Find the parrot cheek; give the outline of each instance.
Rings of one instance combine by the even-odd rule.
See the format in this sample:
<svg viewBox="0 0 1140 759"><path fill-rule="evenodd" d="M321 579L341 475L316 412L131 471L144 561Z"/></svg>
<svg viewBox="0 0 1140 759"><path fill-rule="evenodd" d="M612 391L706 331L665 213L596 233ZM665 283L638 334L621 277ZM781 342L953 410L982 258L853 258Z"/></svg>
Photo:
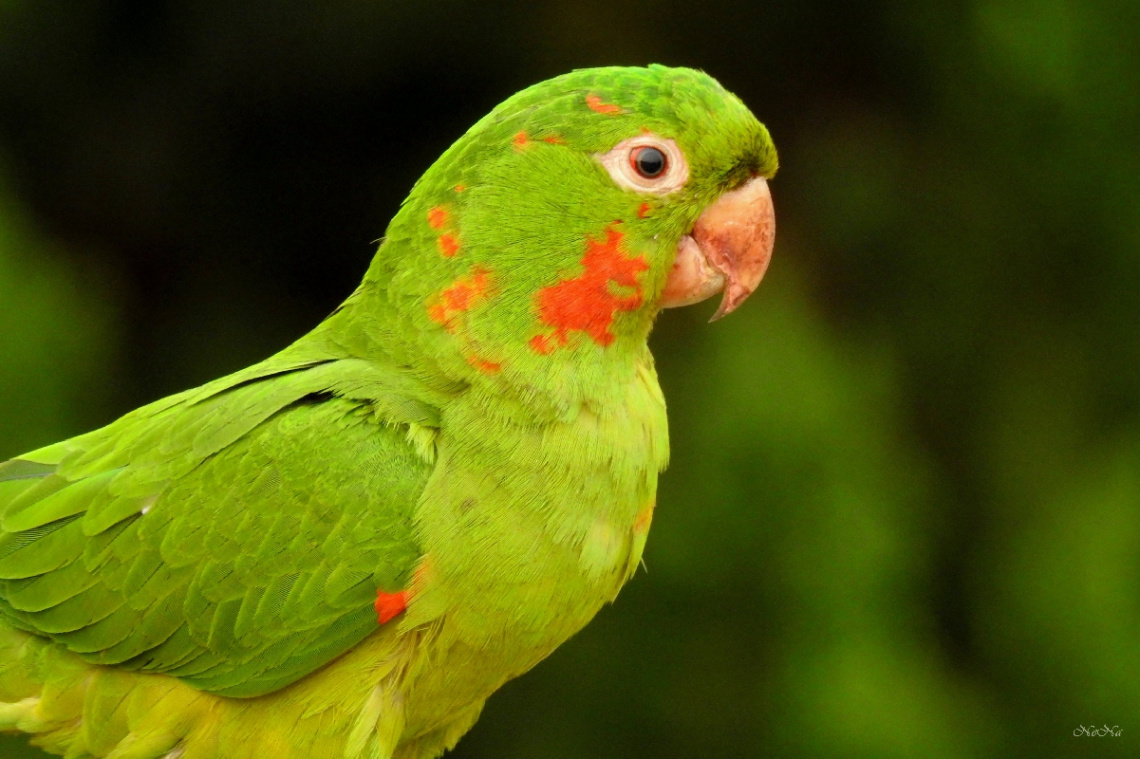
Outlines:
<svg viewBox="0 0 1140 759"><path fill-rule="evenodd" d="M705 299L723 290L724 295L720 306L711 320L715 320L736 309L758 286L768 266L772 253L775 234L775 215L770 192L765 178L757 177L735 190L724 194L707 208L698 219L691 234L682 238L661 298L661 307L666 308L688 305Z"/></svg>

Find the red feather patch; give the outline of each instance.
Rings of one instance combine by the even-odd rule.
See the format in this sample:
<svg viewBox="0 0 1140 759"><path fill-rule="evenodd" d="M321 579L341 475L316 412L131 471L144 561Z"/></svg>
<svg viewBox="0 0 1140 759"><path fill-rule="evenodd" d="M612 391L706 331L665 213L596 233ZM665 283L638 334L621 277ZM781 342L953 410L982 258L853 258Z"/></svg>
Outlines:
<svg viewBox="0 0 1140 759"><path fill-rule="evenodd" d="M452 234L444 233L438 239L438 246L442 255L446 257L453 257L458 251L460 246L456 237Z"/></svg>
<svg viewBox="0 0 1140 759"><path fill-rule="evenodd" d="M569 331L585 332L596 344L606 347L616 338L609 329L617 312L636 310L643 302L642 288L636 277L649 268L644 256L629 257L622 244L623 234L610 226L604 240L587 240L587 250L581 261L585 270L581 275L539 290L536 295L537 310L541 321L555 330L551 335L537 335L531 339L530 346L536 353L549 354L555 347L567 345ZM618 295L611 291L615 287L634 288L630 295Z"/></svg>
<svg viewBox="0 0 1140 759"><path fill-rule="evenodd" d="M614 104L605 104L597 94L591 94L586 97L586 102L589 108L594 111L601 114L610 115L620 114L622 111L621 107Z"/></svg>
<svg viewBox="0 0 1140 759"><path fill-rule="evenodd" d="M382 590L377 590L377 597L374 607L377 614L379 624L383 625L404 611L407 606L407 591L401 591L394 593L387 593Z"/></svg>
<svg viewBox="0 0 1140 759"><path fill-rule="evenodd" d="M502 368L501 362L496 362L474 355L470 355L467 358L467 363L480 372L486 374L497 374Z"/></svg>
<svg viewBox="0 0 1140 759"><path fill-rule="evenodd" d="M651 501L636 516L633 526L634 533L643 533L647 531L651 522L655 505L655 501Z"/></svg>
<svg viewBox="0 0 1140 759"><path fill-rule="evenodd" d="M455 331L454 318L463 313L485 298L490 285L490 271L481 267L476 267L471 270L470 276L460 278L451 286L440 292L428 306L428 315L434 321L444 326L449 331Z"/></svg>
<svg viewBox="0 0 1140 759"><path fill-rule="evenodd" d="M429 226L434 229L442 229L448 221L448 212L443 206L437 206L432 208L428 211L427 218Z"/></svg>

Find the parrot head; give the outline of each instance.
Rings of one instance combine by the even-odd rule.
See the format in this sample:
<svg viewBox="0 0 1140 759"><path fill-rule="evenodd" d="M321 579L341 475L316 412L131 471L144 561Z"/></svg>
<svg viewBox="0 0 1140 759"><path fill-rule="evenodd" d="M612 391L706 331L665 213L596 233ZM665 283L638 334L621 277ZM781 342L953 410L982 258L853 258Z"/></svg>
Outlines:
<svg viewBox="0 0 1140 759"><path fill-rule="evenodd" d="M580 399L616 371L629 371L644 350L655 316L663 308L690 304L724 293L714 319L735 309L757 286L767 267L774 241L774 214L767 183L777 169L777 156L768 132L740 100L707 75L691 69L651 66L647 68L611 67L581 70L534 85L509 98L471 128L419 180L393 220L362 288L388 303L387 324L375 327L406 346L398 352L413 364L422 358L455 379L526 388L529 394L563 391Z"/></svg>

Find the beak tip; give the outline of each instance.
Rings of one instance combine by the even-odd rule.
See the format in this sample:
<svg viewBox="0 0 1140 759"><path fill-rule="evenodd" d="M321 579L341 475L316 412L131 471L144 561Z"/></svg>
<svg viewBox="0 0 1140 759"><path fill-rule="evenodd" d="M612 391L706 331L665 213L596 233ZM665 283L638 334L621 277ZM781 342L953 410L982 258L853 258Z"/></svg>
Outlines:
<svg viewBox="0 0 1140 759"><path fill-rule="evenodd" d="M710 323L718 320L736 310L752 293L759 283L759 279L750 287L735 280L733 274L729 274L723 292L722 298L717 310L709 319Z"/></svg>
<svg viewBox="0 0 1140 759"><path fill-rule="evenodd" d="M716 322L728 314L735 309L735 306L730 306L727 294L723 297L717 309L709 319L709 323Z"/></svg>

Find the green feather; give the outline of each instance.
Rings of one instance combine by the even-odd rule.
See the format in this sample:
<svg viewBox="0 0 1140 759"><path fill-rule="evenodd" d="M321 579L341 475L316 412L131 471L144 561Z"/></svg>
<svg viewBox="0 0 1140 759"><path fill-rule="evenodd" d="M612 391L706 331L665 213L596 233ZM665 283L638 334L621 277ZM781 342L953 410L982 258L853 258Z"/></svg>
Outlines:
<svg viewBox="0 0 1140 759"><path fill-rule="evenodd" d="M98 580L97 576L90 573L82 560L76 559L66 566L57 570L50 576L44 575L8 582L5 589L7 602L15 609L26 612L36 612L57 606L91 588Z"/></svg>
<svg viewBox="0 0 1140 759"><path fill-rule="evenodd" d="M0 523L0 528L9 533L15 533L30 530L37 527L85 512L93 497L106 488L107 484L118 474L119 470L110 470L99 475L68 484L47 496L41 496L31 489L22 497L9 504Z"/></svg>
<svg viewBox="0 0 1140 759"><path fill-rule="evenodd" d="M54 473L56 466L52 464L45 464L19 459L14 459L0 464L0 482L34 479L40 479Z"/></svg>

